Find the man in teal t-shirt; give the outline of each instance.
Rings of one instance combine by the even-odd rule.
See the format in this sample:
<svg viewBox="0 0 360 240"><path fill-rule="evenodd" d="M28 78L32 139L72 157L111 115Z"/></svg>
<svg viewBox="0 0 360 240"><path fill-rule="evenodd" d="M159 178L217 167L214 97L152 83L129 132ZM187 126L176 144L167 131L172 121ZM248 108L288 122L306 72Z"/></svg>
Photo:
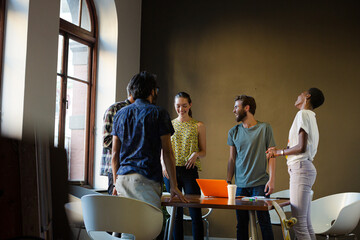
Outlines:
<svg viewBox="0 0 360 240"><path fill-rule="evenodd" d="M230 147L230 157L228 163L227 178L227 182L231 184L231 181L235 173L235 183L237 186L236 196L268 196L274 191L275 177L275 157L267 160L266 155L266 150L270 147L275 146L275 143L271 126L267 123L257 121L254 117L256 106L254 98L246 95L240 95L235 98L235 105L233 111L236 117L236 121L241 123L231 128L228 134L228 138L227 143ZM249 239L248 232L249 215L248 211L236 210L237 222L237 240ZM262 232L262 236L264 240L274 240L269 213L266 211L258 211L257 214ZM268 166L269 173L266 172Z"/></svg>

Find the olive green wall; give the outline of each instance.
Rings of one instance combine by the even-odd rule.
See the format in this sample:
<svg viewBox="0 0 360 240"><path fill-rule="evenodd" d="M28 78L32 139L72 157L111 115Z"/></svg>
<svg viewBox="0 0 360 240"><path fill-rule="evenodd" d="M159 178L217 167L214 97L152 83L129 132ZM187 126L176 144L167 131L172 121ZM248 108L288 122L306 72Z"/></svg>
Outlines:
<svg viewBox="0 0 360 240"><path fill-rule="evenodd" d="M286 147L288 132L297 110L294 103L299 93L311 87L317 87L323 90L326 99L324 105L316 110L320 134L319 148L314 163L319 173L314 188L314 199L335 193L351 191L360 192L360 167L358 150L360 137L360 127L356 120L360 118L359 96L360 84L360 6L358 1L299 1L295 2L279 1L143 1L142 20L141 69L157 73L160 87L159 105L168 109L173 119L176 115L173 106L173 96L179 91L186 91L193 97L193 117L204 122L207 129L207 157L202 160L203 171L199 175L203 178L225 179L229 149L226 143L228 130L236 124L233 112L234 96L244 94L253 96L257 103L256 119L268 122L272 125L276 142L279 147ZM210 217L210 232L212 237L235 237L235 214L231 211L217 210ZM276 170L276 191L287 189L289 179L285 158L278 158Z"/></svg>

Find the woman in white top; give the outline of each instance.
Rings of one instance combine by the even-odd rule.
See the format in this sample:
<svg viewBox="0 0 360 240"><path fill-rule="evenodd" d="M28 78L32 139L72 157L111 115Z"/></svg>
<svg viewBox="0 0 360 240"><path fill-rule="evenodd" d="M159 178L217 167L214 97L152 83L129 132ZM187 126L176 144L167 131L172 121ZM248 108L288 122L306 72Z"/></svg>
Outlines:
<svg viewBox="0 0 360 240"><path fill-rule="evenodd" d="M295 105L299 110L294 120L289 133L288 145L286 149L269 148L267 152L267 157L286 156L287 160L288 170L290 177L290 199L292 214L299 221L294 225L294 229L297 239L306 240L311 240L316 239L314 231L311 224L310 215L311 189L315 181L317 172L312 162L316 154L319 140L319 133L315 116L314 109L322 105L324 101L324 96L320 89L314 88L310 88L309 90L301 93L296 100Z"/></svg>

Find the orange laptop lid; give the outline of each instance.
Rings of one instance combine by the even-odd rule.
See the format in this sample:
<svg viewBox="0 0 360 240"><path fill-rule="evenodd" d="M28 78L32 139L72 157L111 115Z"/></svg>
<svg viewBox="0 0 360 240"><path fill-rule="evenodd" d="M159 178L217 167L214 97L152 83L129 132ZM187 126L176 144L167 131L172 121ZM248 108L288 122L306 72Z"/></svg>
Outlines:
<svg viewBox="0 0 360 240"><path fill-rule="evenodd" d="M227 188L227 184L226 180L206 179L196 179L197 182L204 195L208 197L208 196L219 197L228 197Z"/></svg>

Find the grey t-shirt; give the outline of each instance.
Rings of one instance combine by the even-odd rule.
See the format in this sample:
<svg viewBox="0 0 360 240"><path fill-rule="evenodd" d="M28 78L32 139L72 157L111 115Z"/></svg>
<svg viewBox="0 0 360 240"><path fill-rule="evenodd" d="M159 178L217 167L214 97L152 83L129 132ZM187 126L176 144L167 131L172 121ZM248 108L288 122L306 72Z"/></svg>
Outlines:
<svg viewBox="0 0 360 240"><path fill-rule="evenodd" d="M270 147L276 146L271 126L267 123L257 121L255 126L248 128L244 128L242 123L233 127L229 130L227 144L236 148L235 173L235 184L239 187L245 188L246 187L254 187L266 184L269 179L268 173L266 171L267 167L266 150Z"/></svg>

